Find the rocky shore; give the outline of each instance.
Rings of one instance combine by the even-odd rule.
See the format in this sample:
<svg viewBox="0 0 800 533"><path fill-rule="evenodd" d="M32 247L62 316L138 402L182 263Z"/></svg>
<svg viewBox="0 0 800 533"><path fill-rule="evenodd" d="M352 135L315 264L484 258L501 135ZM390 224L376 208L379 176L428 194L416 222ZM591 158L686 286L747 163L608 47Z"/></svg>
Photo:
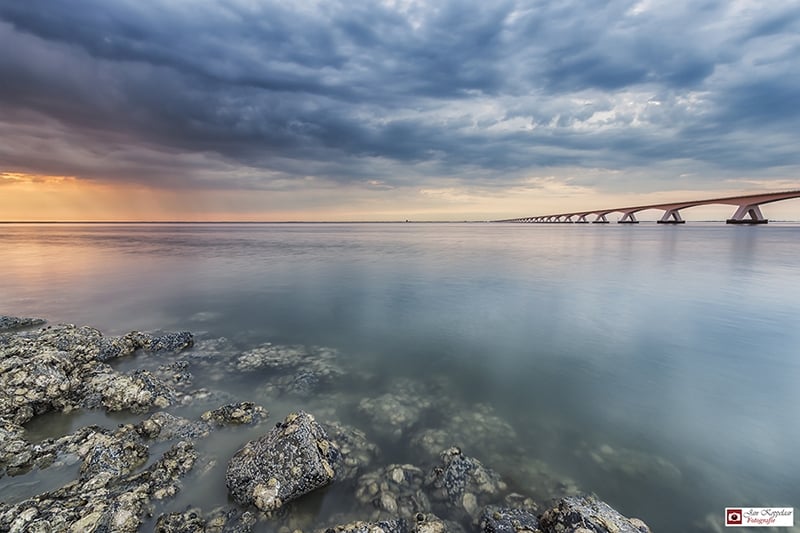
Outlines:
<svg viewBox="0 0 800 533"><path fill-rule="evenodd" d="M346 373L330 349L263 345L240 352L220 338L198 346L190 332L152 334L139 332L108 338L92 327L68 325L42 327L42 319L0 316L0 478L53 473L70 479L53 490L0 502L0 532L133 532L147 529L166 533L275 531L279 533L468 533L643 533L651 531L641 520L625 517L594 496L578 493L542 475L543 482L527 488L511 482L484 462L463 452L459 446L478 446L488 451L482 460L515 452L486 442L492 431L513 434L514 429L485 406L450 418L441 428L422 427L418 421L434 408L429 396L414 390L417 384L399 381L385 393L352 401L366 427L356 427L298 409L267 427L267 408L214 390L213 382L195 383L194 369L222 364L230 373L258 372L269 395L291 398L327 394ZM120 423L115 430L92 425L55 437L33 442L25 425L47 412L66 413L81 410L123 411L140 415L136 422ZM166 503L191 484L210 482L207 465L226 464L224 481L231 503L208 510L194 504L179 512L161 512ZM213 434L233 431L233 427L250 427L261 436L242 443L232 456L210 457L201 444ZM300 515L295 504L338 485L348 497L321 521ZM414 450L417 464L383 463L379 441ZM138 354L148 354L147 364L126 372L111 363ZM195 417L177 416L176 408L218 403ZM597 459L607 466L617 455L603 449Z"/></svg>

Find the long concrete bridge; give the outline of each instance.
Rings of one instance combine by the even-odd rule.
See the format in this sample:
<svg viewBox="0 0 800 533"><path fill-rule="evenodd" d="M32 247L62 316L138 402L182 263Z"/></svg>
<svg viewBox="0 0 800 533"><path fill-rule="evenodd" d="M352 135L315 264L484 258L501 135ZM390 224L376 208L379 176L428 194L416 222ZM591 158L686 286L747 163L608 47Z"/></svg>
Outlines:
<svg viewBox="0 0 800 533"><path fill-rule="evenodd" d="M609 223L607 216L612 213L622 213L619 223L638 223L636 213L652 209L663 210L663 216L656 222L664 224L680 224L685 223L680 214L680 210L698 206L721 204L738 206L731 218L727 219L727 224L765 224L769 221L762 214L760 206L768 203L795 198L800 198L800 189L782 192L764 193L700 200L693 200L678 202L593 210L499 220L494 222L533 223L588 223L587 217L594 215L593 223Z"/></svg>

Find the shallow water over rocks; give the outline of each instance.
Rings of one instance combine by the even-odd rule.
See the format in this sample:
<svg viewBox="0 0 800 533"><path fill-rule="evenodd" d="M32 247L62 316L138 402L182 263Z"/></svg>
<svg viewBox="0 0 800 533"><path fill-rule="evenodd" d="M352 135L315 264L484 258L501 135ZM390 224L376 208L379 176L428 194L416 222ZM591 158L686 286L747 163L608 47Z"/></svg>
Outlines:
<svg viewBox="0 0 800 533"><path fill-rule="evenodd" d="M486 432L503 432L502 441L513 447L518 438L509 424L484 404L465 409L448 397L440 379L427 385L402 378L387 381L388 393L366 398L358 382L377 379L372 374L349 370L333 349L264 345L240 353L222 339L198 344L197 355L193 354L194 337L188 333L155 335L133 332L121 337L105 337L94 328L59 325L34 331L3 333L0 340L3 369L0 380L5 392L0 401L2 488L0 526L13 531L63 530L112 531L283 531L332 529L341 531L382 529L425 532L466 531L498 523L485 515L514 516L539 507L532 499L513 495L501 476L455 446L432 452L447 440L462 441L492 457L492 446L486 446ZM215 398L203 385L215 385L208 377L234 366L245 383L257 371L262 387L254 389L254 396L283 408L287 392L281 385L293 376L316 375L325 386L313 397L328 420L321 425L302 411L292 413L264 435L267 408L247 400L196 413ZM138 419L109 428L101 425L61 426L62 435L41 436L41 430L29 432L18 422L34 422L38 415L52 420L81 410L126 411ZM416 464L389 463L400 449L420 447L425 449ZM516 499L527 506L494 511L495 506ZM311 390L291 390L290 403L311 395ZM109 366L109 360L127 357L136 365ZM449 421L438 429L431 425L436 419ZM20 383L32 383L24 393L18 391ZM236 504L225 503L228 491ZM204 486L202 495L189 487ZM338 420L356 417L352 425ZM56 386L72 382L81 386ZM222 485L219 473L226 468ZM564 496L555 491L548 498Z"/></svg>

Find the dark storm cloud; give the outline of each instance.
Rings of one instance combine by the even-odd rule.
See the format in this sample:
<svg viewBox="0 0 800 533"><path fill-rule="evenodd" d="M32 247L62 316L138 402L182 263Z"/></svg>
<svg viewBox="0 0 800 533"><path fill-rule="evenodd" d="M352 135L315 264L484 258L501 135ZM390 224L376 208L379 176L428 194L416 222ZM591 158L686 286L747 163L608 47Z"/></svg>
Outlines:
<svg viewBox="0 0 800 533"><path fill-rule="evenodd" d="M732 169L749 170L800 166L800 153L795 148L800 121L796 99L800 91L800 10L795 2L704 1L659 3L646 1L480 2L422 2L407 0L378 3L323 1L296 4L240 0L227 2L32 0L0 3L0 170L155 183L165 186L256 188L285 187L292 179L312 176L338 181L378 179L404 185L443 176L506 182L545 167L628 169L684 162L725 174Z"/></svg>

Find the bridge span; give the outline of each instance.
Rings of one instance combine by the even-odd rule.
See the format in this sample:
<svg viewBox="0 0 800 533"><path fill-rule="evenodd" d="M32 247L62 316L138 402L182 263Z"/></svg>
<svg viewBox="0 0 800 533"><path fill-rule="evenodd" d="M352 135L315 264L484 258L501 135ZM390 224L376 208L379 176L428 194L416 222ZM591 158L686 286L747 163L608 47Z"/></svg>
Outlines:
<svg viewBox="0 0 800 533"><path fill-rule="evenodd" d="M593 223L609 223L607 216L612 213L622 213L618 223L638 223L636 213L651 209L664 210L663 216L656 222L662 224L681 224L685 222L680 214L680 210L698 206L721 204L738 206L731 218L727 219L727 224L765 224L769 221L762 214L760 206L768 203L795 198L800 198L800 190L782 191L784 192L761 193L739 196L646 205L606 209L601 209L499 220L493 222L530 223L588 223L587 217L594 215Z"/></svg>

